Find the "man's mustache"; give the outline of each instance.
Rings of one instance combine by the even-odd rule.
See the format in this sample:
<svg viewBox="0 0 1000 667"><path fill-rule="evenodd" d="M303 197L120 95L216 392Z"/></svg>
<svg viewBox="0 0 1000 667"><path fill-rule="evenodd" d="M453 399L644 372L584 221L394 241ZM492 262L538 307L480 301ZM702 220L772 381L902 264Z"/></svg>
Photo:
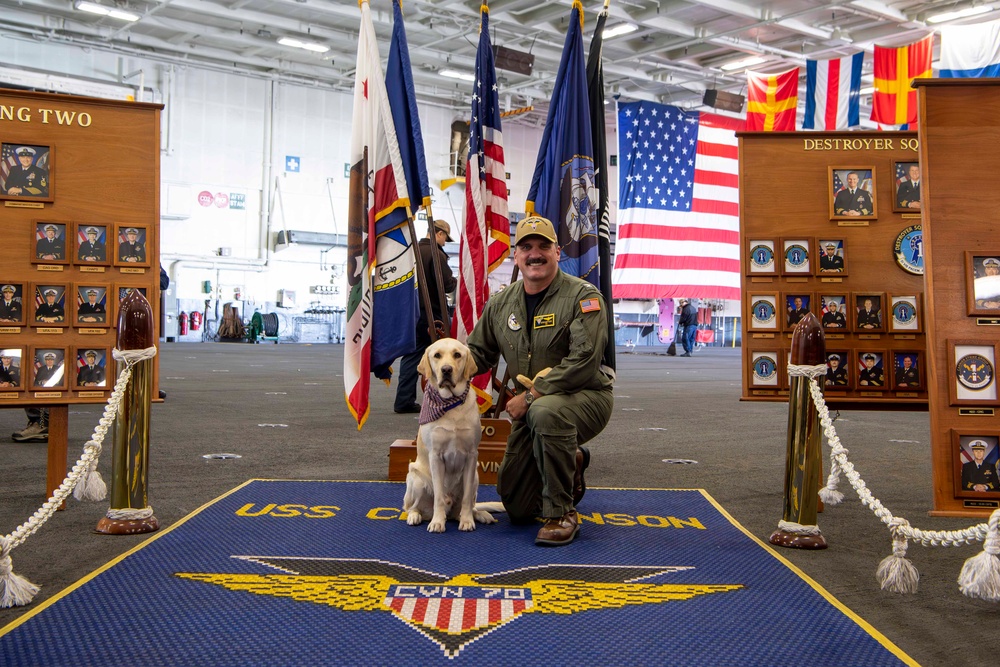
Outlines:
<svg viewBox="0 0 1000 667"><path fill-rule="evenodd" d="M547 264L547 260L544 258L533 258L526 261L525 263L527 266L538 265L542 265Z"/></svg>

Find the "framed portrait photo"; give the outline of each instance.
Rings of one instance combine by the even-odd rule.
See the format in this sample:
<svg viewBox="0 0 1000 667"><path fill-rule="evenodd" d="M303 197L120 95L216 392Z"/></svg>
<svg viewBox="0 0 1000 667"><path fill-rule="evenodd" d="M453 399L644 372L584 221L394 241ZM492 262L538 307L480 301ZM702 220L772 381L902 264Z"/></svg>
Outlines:
<svg viewBox="0 0 1000 667"><path fill-rule="evenodd" d="M921 352L911 351L891 351L893 364L892 373L892 388L896 391L916 391L924 388L924 379L923 356Z"/></svg>
<svg viewBox="0 0 1000 667"><path fill-rule="evenodd" d="M813 270L813 250L814 244L813 239L806 237L781 239L782 265L782 274L787 275L811 275Z"/></svg>
<svg viewBox="0 0 1000 667"><path fill-rule="evenodd" d="M113 360L110 354L110 348L99 346L95 347L73 347L73 388L80 390L96 389L107 389L114 384ZM109 383L109 375L112 379Z"/></svg>
<svg viewBox="0 0 1000 667"><path fill-rule="evenodd" d="M111 257L108 252L109 226L105 224L77 223L75 227L73 250L74 263L82 265L107 266L111 264Z"/></svg>
<svg viewBox="0 0 1000 667"><path fill-rule="evenodd" d="M915 161L901 162L893 161L894 185L893 212L902 212L921 213L921 172L919 163Z"/></svg>
<svg viewBox="0 0 1000 667"><path fill-rule="evenodd" d="M63 284L36 283L33 287L31 325L39 327L60 327L65 326L68 320L67 315L67 286Z"/></svg>
<svg viewBox="0 0 1000 667"><path fill-rule="evenodd" d="M148 243L148 228L144 225L126 224L120 223L115 225L116 230L115 235L116 242L115 246L114 265L122 267L128 266L137 267L150 267L150 261Z"/></svg>
<svg viewBox="0 0 1000 667"><path fill-rule="evenodd" d="M850 358L850 353L846 350L826 350L826 362L827 370L825 378L825 391L846 391L852 389L852 378Z"/></svg>
<svg viewBox="0 0 1000 667"><path fill-rule="evenodd" d="M137 289L144 297L149 298L146 287L142 287L128 286L119 284L114 287L117 294L117 304L120 304L123 299L134 289Z"/></svg>
<svg viewBox="0 0 1000 667"><path fill-rule="evenodd" d="M916 292L911 294L899 295L892 294L888 296L890 312L887 318L889 332L895 333L918 332L922 330L922 319L921 294Z"/></svg>
<svg viewBox="0 0 1000 667"><path fill-rule="evenodd" d="M0 279L0 323L0 327L8 326L23 326L26 321L26 311L24 299L25 289L25 283Z"/></svg>
<svg viewBox="0 0 1000 667"><path fill-rule="evenodd" d="M873 220L877 218L877 204L874 166L839 166L829 167L828 179L829 191L830 218L834 220Z"/></svg>
<svg viewBox="0 0 1000 667"><path fill-rule="evenodd" d="M75 326L87 328L106 328L111 326L113 320L112 309L113 302L109 298L110 289L108 285L80 284L74 284L73 288L74 300L73 322Z"/></svg>
<svg viewBox="0 0 1000 667"><path fill-rule="evenodd" d="M852 366L856 369L857 387L858 391L883 391L888 389L886 369L886 352L882 350L863 350L853 352Z"/></svg>
<svg viewBox="0 0 1000 667"><path fill-rule="evenodd" d="M1000 497L1000 481L998 481L998 460L1000 460L1000 432L988 429L979 431L952 429L952 445L954 453L955 487L957 497Z"/></svg>
<svg viewBox="0 0 1000 667"><path fill-rule="evenodd" d="M852 304L854 319L854 330L860 333L878 333L885 332L885 320L883 309L886 300L884 293L866 293L852 293Z"/></svg>
<svg viewBox="0 0 1000 667"><path fill-rule="evenodd" d="M793 293L783 293L781 298L782 320L783 328L788 331L792 331L806 314L813 311L813 294L805 292L795 292Z"/></svg>
<svg viewBox="0 0 1000 667"><path fill-rule="evenodd" d="M7 142L0 142L0 159L8 169L0 170L0 200L23 200L43 202L54 202L54 151L51 146L27 143Z"/></svg>
<svg viewBox="0 0 1000 667"><path fill-rule="evenodd" d="M779 328L778 298L777 293L752 292L747 295L746 306L747 310L746 318L749 332L777 332Z"/></svg>
<svg viewBox="0 0 1000 667"><path fill-rule="evenodd" d="M817 314L824 330L831 333L844 333L849 330L848 311L848 294L819 294L818 299L818 310Z"/></svg>
<svg viewBox="0 0 1000 667"><path fill-rule="evenodd" d="M1000 251L995 253L966 251L965 256L967 310L969 315L1000 315Z"/></svg>
<svg viewBox="0 0 1000 667"><path fill-rule="evenodd" d="M817 264L818 269L817 276L848 276L848 267L846 245L846 239L822 239L817 240L817 253L818 257Z"/></svg>
<svg viewBox="0 0 1000 667"><path fill-rule="evenodd" d="M749 386L753 388L778 388L780 384L780 370L781 358L779 350L770 350L766 351L752 351L748 359L750 366L748 370Z"/></svg>
<svg viewBox="0 0 1000 667"><path fill-rule="evenodd" d="M66 348L33 347L31 354L32 366L30 390L66 390L68 386Z"/></svg>
<svg viewBox="0 0 1000 667"><path fill-rule="evenodd" d="M1000 405L1000 394L998 394L996 378L996 362L999 354L1000 343L993 341L949 340L947 342L947 359L953 373L948 383L950 405Z"/></svg>
<svg viewBox="0 0 1000 667"><path fill-rule="evenodd" d="M0 392L16 390L20 390L24 388L25 376L23 363L24 353L24 349L20 347L0 347Z"/></svg>
<svg viewBox="0 0 1000 667"><path fill-rule="evenodd" d="M776 257L776 249L779 243L774 239L754 238L746 240L744 256L746 260L747 274L754 276L773 276L779 273Z"/></svg>
<svg viewBox="0 0 1000 667"><path fill-rule="evenodd" d="M70 226L65 223L46 221L35 221L32 227L32 234L31 243L32 253L31 262L35 264L70 264L67 252L68 230Z"/></svg>

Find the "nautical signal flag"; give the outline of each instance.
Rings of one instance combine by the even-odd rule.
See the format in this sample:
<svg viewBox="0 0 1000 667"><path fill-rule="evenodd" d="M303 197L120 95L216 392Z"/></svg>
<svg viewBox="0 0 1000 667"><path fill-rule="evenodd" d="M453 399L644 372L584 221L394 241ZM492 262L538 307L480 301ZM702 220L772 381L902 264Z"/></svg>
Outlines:
<svg viewBox="0 0 1000 667"><path fill-rule="evenodd" d="M897 48L874 46L874 90L871 120L882 125L895 125L910 124L910 130L917 121L917 100L916 91L910 86L913 80L919 78L930 78L932 74L933 33L920 41Z"/></svg>
<svg viewBox="0 0 1000 667"><path fill-rule="evenodd" d="M1000 20L972 25L947 26L941 27L940 78L969 78L1000 77Z"/></svg>
<svg viewBox="0 0 1000 667"><path fill-rule="evenodd" d="M831 130L841 130L860 125L860 87L864 52L859 52L851 56L826 60L806 60L806 106L802 125L802 129Z"/></svg>
<svg viewBox="0 0 1000 667"><path fill-rule="evenodd" d="M747 109L746 130L751 131L795 131L799 69L797 68L778 74L763 74L747 70Z"/></svg>

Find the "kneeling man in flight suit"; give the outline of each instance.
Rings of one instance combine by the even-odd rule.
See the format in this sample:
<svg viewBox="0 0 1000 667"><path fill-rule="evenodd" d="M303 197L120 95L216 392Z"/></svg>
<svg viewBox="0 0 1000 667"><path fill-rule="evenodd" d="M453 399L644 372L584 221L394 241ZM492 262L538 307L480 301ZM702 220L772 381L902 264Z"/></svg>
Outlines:
<svg viewBox="0 0 1000 667"><path fill-rule="evenodd" d="M603 355L608 334L608 308L599 290L588 282L559 271L560 249L551 221L532 214L517 224L514 259L522 278L488 300L483 314L467 341L481 373L493 367L502 355L512 378L521 375L534 379L533 387L515 394L505 406L514 423L498 473L497 490L513 523L528 523L539 517L545 520L534 541L539 545L558 546L572 543L580 529L576 506L585 494L584 471L589 464L589 450L580 446L598 435L607 425L613 410L613 370L604 364ZM550 368L542 378L536 374Z"/></svg>

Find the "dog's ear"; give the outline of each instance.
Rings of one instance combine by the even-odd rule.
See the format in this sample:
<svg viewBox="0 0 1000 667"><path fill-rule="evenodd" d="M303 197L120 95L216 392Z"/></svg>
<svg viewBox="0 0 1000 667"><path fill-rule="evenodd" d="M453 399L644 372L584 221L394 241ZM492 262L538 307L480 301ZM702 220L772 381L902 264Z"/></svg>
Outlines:
<svg viewBox="0 0 1000 667"><path fill-rule="evenodd" d="M478 366L475 359L470 350L467 350L466 357L466 362L464 372L465 379L470 380L476 376L478 371Z"/></svg>
<svg viewBox="0 0 1000 667"><path fill-rule="evenodd" d="M429 380L431 379L431 373L430 362L427 349L425 351L418 365L417 370L421 375Z"/></svg>

